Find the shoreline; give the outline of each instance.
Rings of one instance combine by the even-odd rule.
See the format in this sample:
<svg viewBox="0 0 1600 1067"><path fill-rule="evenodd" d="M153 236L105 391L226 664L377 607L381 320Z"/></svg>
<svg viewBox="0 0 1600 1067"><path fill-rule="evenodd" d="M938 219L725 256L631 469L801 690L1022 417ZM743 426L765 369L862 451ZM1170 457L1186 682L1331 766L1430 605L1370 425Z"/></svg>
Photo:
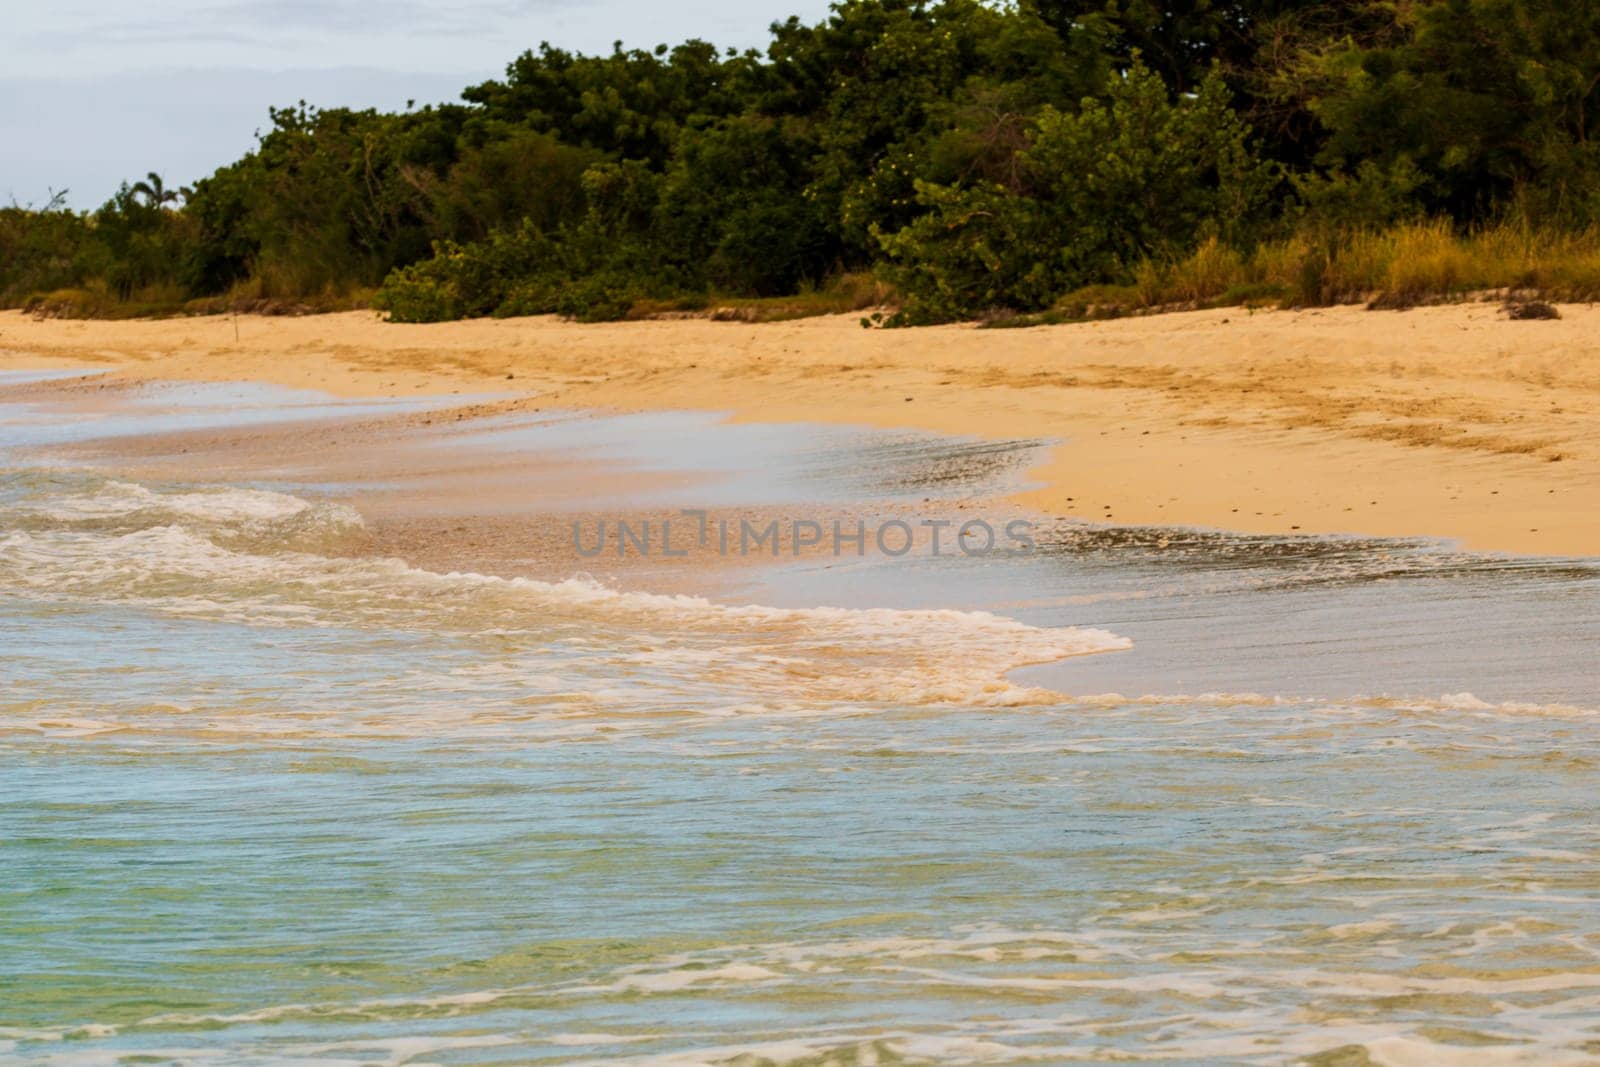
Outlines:
<svg viewBox="0 0 1600 1067"><path fill-rule="evenodd" d="M220 383L251 415L230 425L219 403L192 384L44 374L39 381L0 384L0 402L35 404L35 421L87 420L82 438L21 448L25 462L88 468L114 479L256 487L356 509L363 519L361 532L321 546L332 557L395 559L440 574L459 572L556 582L581 574L632 591L723 597L760 582L769 565L827 562L830 542L821 533L832 523L849 532L897 521L913 542L904 551L928 552L939 540L920 520L937 517L951 531L979 505L995 524L1025 517L1001 502L1010 472L985 449L973 460L934 435L919 443L897 434L878 446L876 474L916 476L920 464L935 464L935 478L914 494L864 488L836 478L838 457L849 454L872 463L872 431L778 424L733 425L704 413L678 412L628 416L544 407L541 414L515 400L371 410L371 400L334 399L314 412L268 386ZM853 554L863 560L880 556L864 538ZM122 425L108 436L94 433L100 418ZM128 420L146 420L145 429L127 432ZM849 553L836 548L834 561L849 563Z"/></svg>
<svg viewBox="0 0 1600 1067"><path fill-rule="evenodd" d="M1481 304L1386 312L1341 308L1251 313L1234 308L1019 330L978 330L971 326L865 331L851 315L755 325L692 320L580 325L545 317L397 326L364 311L312 316L119 321L37 320L18 312L0 312L0 369L100 369L129 380L249 381L360 398L463 394L463 402L501 410L550 406L617 412L688 410L724 412L735 422L859 424L1000 439L1045 438L1057 441L1014 502L1051 515L1124 525L1205 527L1253 533L1429 537L1460 541L1468 549L1539 555L1600 555L1600 367L1600 310L1568 306L1558 322L1516 322Z"/></svg>

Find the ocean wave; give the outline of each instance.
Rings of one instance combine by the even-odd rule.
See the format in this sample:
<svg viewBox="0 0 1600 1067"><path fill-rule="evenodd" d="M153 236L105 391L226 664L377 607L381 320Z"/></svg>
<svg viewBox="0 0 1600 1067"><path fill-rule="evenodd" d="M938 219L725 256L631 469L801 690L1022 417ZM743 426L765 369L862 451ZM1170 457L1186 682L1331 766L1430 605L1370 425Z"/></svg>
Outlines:
<svg viewBox="0 0 1600 1067"><path fill-rule="evenodd" d="M5 531L25 533L73 533L114 536L172 527L191 532L228 547L275 552L283 551L326 552L346 545L366 527L358 512L342 504L310 501L282 492L228 486L157 491L135 483L76 475L37 475L8 479L11 499L6 500Z"/></svg>
<svg viewBox="0 0 1600 1067"><path fill-rule="evenodd" d="M108 480L91 491L55 497L40 502L18 506L19 511L64 523L125 518L130 518L142 525L155 525L174 519L189 519L215 523L279 519L300 513L315 506L310 502L288 494L244 488L220 487L199 490L159 492L135 483Z"/></svg>
<svg viewBox="0 0 1600 1067"><path fill-rule="evenodd" d="M308 544L360 527L360 516L338 505L316 504L282 493L240 489L159 491L130 483L110 481L15 502L0 533L0 589L37 599L121 604L183 616L243 624L382 628L493 636L517 651L521 670L560 673L581 660L602 661L597 677L643 677L694 683L695 694L721 706L749 701L754 693L781 702L850 701L1006 705L1051 700L1049 691L1015 685L1004 676L1016 667L1129 647L1128 640L1098 629L1034 627L1003 616L971 611L768 607L722 604L704 598L620 590L584 575L554 582L415 568L397 559L333 557L308 550Z"/></svg>

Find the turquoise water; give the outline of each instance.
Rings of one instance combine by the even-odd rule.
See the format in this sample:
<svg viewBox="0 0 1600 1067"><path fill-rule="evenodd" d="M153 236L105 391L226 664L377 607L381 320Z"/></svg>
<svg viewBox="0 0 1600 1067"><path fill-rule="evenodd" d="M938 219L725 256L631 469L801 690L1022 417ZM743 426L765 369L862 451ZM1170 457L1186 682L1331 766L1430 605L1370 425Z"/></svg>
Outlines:
<svg viewBox="0 0 1600 1067"><path fill-rule="evenodd" d="M1596 567L1471 557L1438 546L1349 541L1272 543L1061 527L1029 561L912 560L773 573L756 608L623 592L580 578L551 583L441 574L338 554L362 522L349 508L276 489L132 483L101 472L13 464L0 475L0 1063L470 1063L835 1064L1141 1061L1204 1063L1586 1063L1600 1061L1600 842Z"/></svg>

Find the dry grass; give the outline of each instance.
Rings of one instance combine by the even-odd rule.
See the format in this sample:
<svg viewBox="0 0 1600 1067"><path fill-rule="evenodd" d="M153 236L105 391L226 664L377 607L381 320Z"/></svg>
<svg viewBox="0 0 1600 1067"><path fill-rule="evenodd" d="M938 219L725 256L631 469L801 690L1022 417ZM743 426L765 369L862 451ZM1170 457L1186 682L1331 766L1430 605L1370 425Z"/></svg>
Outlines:
<svg viewBox="0 0 1600 1067"><path fill-rule="evenodd" d="M1217 306L1303 307L1361 303L1375 309L1394 309L1474 298L1579 302L1600 299L1600 226L1581 231L1555 231L1511 223L1464 233L1437 219L1384 230L1309 231L1262 244L1247 253L1210 239L1185 256L1149 259L1134 267L1131 285L1093 285L1065 294L1046 312L1030 314L998 313L982 320L982 327L1025 326Z"/></svg>
<svg viewBox="0 0 1600 1067"><path fill-rule="evenodd" d="M287 315L353 310L370 306L373 290L356 288L338 290L331 288L308 296L286 297L272 295L259 281L252 279L236 284L225 295L186 300L181 287L172 284L149 286L124 297L112 292L103 282L92 282L85 286L32 294L23 304L23 310L37 316L50 318L114 320L236 313Z"/></svg>
<svg viewBox="0 0 1600 1067"><path fill-rule="evenodd" d="M89 319L94 318L112 319L159 318L182 314L184 308L182 291L176 286L151 286L133 293L125 298L113 293L101 282L78 288L68 288L33 294L23 303L23 311L44 318Z"/></svg>
<svg viewBox="0 0 1600 1067"><path fill-rule="evenodd" d="M362 287L325 284L320 288L301 290L294 287L297 283L271 272L257 274L236 283L221 295L187 301L184 310L191 314L241 313L271 315L292 315L354 310L370 307L375 290Z"/></svg>

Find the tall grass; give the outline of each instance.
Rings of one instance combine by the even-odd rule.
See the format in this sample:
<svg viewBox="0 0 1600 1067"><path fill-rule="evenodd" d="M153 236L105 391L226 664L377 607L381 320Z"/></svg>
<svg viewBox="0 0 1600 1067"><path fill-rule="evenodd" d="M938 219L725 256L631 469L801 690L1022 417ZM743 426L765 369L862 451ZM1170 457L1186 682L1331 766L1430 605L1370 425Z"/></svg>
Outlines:
<svg viewBox="0 0 1600 1067"><path fill-rule="evenodd" d="M287 276L277 270L260 270L233 284L224 294L189 301L184 307L185 313L200 314L235 312L273 315L290 315L352 310L369 307L375 289L351 283L311 282Z"/></svg>
<svg viewBox="0 0 1600 1067"><path fill-rule="evenodd" d="M1094 286L1065 295L1056 305L1054 318L1089 317L1163 308L1247 305L1297 307L1356 303L1395 308L1512 292L1562 301L1588 301L1600 298L1600 226L1568 232L1510 222L1464 233L1438 220L1405 224L1390 229L1310 230L1258 245L1247 253L1210 239L1185 256L1151 259L1135 266L1131 286Z"/></svg>
<svg viewBox="0 0 1600 1067"><path fill-rule="evenodd" d="M184 302L181 287L168 283L147 286L124 295L114 292L103 280L95 279L80 287L67 287L31 294L22 304L23 310L38 317L89 319L120 319L168 317L182 312Z"/></svg>
<svg viewBox="0 0 1600 1067"><path fill-rule="evenodd" d="M1029 315L997 314L983 321L985 326L1015 326L1163 310L1234 305L1304 307L1360 303L1376 308L1394 308L1510 293L1566 302L1600 300L1600 224L1581 230L1555 230L1513 221L1465 232L1437 219L1382 229L1310 228L1242 250L1211 238L1184 255L1151 258L1134 265L1125 283L1092 285L1063 295L1049 312ZM260 269L219 296L187 300L175 285L150 286L122 297L101 282L33 294L23 306L38 315L116 318L246 311L287 314L369 307L373 290L323 282L285 270ZM871 273L842 274L792 296L755 299L703 294L670 301L636 301L627 318L704 316L752 323L882 308L898 302L892 288Z"/></svg>

